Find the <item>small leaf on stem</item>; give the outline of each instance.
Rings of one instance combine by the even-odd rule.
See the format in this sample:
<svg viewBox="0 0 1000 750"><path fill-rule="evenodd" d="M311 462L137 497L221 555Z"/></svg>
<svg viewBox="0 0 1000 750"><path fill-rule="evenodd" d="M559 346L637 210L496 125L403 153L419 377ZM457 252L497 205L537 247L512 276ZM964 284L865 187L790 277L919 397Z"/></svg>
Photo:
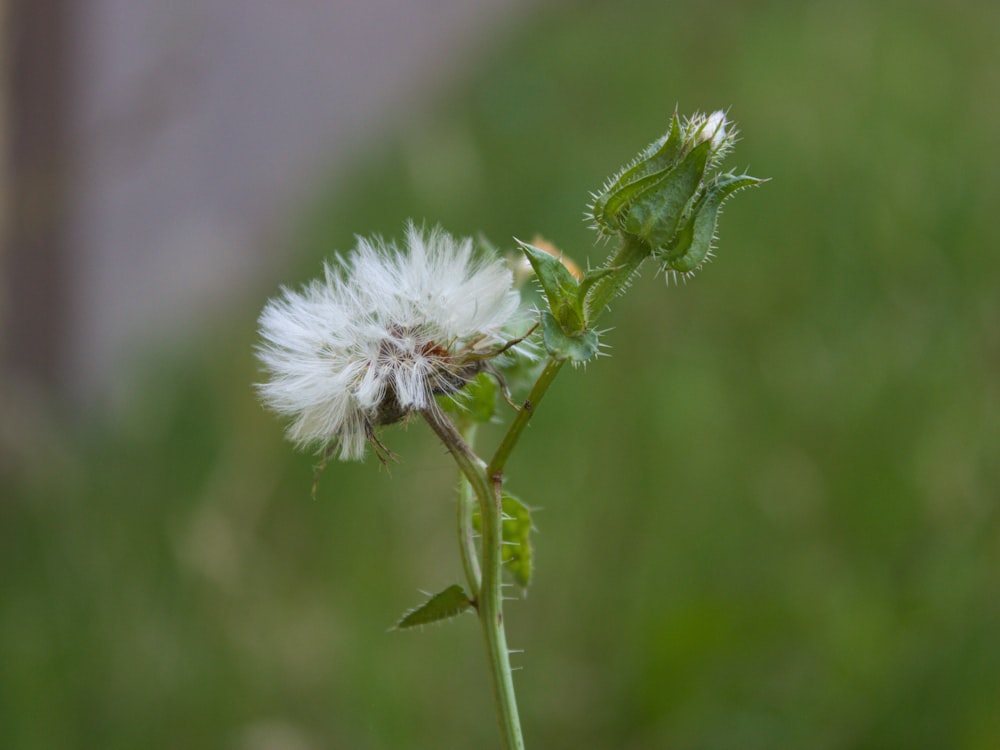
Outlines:
<svg viewBox="0 0 1000 750"><path fill-rule="evenodd" d="M425 625L454 617L473 607L473 603L462 587L455 583L429 599L425 603L407 612L393 628L399 630Z"/></svg>
<svg viewBox="0 0 1000 750"><path fill-rule="evenodd" d="M582 301L579 291L579 282L560 259L545 251L530 244L518 241L536 274L547 299L552 314L563 329L569 333L574 333L584 329L586 325Z"/></svg>

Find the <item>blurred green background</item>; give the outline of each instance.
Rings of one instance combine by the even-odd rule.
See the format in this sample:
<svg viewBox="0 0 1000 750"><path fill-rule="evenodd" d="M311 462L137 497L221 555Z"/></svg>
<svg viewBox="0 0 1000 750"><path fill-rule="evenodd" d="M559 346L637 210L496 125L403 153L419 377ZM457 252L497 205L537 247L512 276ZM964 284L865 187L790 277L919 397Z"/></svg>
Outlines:
<svg viewBox="0 0 1000 750"><path fill-rule="evenodd" d="M515 675L528 748L963 748L1000 748L1000 276L997 160L1000 155L1000 5L982 2L630 2L561 5L536 15L416 122L403 122L303 211L295 269L224 320L213 321L180 351L151 351L148 372L114 413L80 424L34 415L3 481L0 511L0 748L236 748L285 750L496 747L496 733L478 630L471 616L418 634L386 632L400 612L461 576L453 528L453 467L422 423L382 435L403 460L386 471L375 462L330 465L312 501L310 458L282 441L282 424L255 403L255 317L276 286L310 278L333 250L350 248L354 233L398 234L410 215L502 243L541 232L579 260L603 258L581 216L590 190L664 129L670 113L729 107L744 136L729 164L774 179L726 207L717 259L686 286L668 287L650 269L608 317L613 357L561 375L511 462L509 486L537 507L536 580L527 600L508 605L508 635L524 668Z"/></svg>

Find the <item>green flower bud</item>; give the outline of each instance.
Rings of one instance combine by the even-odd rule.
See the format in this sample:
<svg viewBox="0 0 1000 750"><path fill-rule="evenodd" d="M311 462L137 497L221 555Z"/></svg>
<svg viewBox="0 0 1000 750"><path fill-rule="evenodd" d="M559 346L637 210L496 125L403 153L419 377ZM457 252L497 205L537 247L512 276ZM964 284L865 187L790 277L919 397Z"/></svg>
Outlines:
<svg viewBox="0 0 1000 750"><path fill-rule="evenodd" d="M711 180L710 174L732 148L737 132L721 110L708 115L697 114L683 121L674 113L668 132L641 152L634 160L606 183L603 189L594 195L589 211L595 229L604 236L627 236L663 261L665 270L687 274L693 272L709 256L719 207L723 200L740 188L759 183L755 178L728 175Z"/></svg>

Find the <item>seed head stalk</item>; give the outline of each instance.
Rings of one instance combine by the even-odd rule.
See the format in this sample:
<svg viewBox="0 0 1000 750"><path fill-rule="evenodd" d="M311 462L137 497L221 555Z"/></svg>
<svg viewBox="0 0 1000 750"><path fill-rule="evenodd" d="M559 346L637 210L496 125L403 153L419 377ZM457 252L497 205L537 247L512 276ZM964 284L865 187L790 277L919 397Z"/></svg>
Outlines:
<svg viewBox="0 0 1000 750"><path fill-rule="evenodd" d="M539 403L565 362L551 357L516 416L511 423L488 466L474 453L469 443L474 434L471 429L462 434L435 403L421 413L454 458L460 470L458 521L459 544L467 580L473 592L487 653L499 728L504 750L524 750L503 619L502 570L502 532L503 468ZM478 501L482 528L481 558L477 561L472 536L470 505L472 493Z"/></svg>
<svg viewBox="0 0 1000 750"><path fill-rule="evenodd" d="M454 425L435 403L421 413L456 461L461 472L478 499L482 527L481 550L481 580L473 595L486 647L498 723L503 750L525 750L514 689L503 620L502 578L502 479L498 474L492 480L488 477L485 464L474 452ZM467 541L470 530L465 521L460 524L460 545L465 559L469 552ZM471 585L475 577L469 570L474 570L471 559L465 566ZM464 500L460 491L459 503Z"/></svg>

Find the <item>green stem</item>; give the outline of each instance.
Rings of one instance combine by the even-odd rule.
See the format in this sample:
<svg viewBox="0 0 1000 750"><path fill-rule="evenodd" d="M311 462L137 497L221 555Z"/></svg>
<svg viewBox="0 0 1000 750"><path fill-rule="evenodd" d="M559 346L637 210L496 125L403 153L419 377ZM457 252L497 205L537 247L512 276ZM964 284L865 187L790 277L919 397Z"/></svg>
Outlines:
<svg viewBox="0 0 1000 750"><path fill-rule="evenodd" d="M623 234L622 244L612 257L607 260L604 267L615 269L612 273L598 280L587 295L588 315L591 323L627 285L642 263L650 254L649 245L630 235ZM487 476L493 479L501 475L506 462L544 395L566 360L550 358L517 415L508 428L486 470Z"/></svg>
<svg viewBox="0 0 1000 750"><path fill-rule="evenodd" d="M470 590L474 594L480 590L482 580L481 576L472 520L475 497L472 485L464 473L460 470L458 484L457 513L457 528L462 565ZM476 424L471 424L463 427L459 432L471 450L473 445L476 431Z"/></svg>
<svg viewBox="0 0 1000 750"><path fill-rule="evenodd" d="M566 360L550 358L521 408L507 430L486 470L488 476L492 478L502 474L503 469L509 456L534 413L534 411Z"/></svg>
<svg viewBox="0 0 1000 750"><path fill-rule="evenodd" d="M502 571L502 480L498 479L493 482L494 490L490 498L480 498L482 525L482 583L478 603L478 610L492 675L498 722L504 750L524 750L524 743L522 739L503 620Z"/></svg>
<svg viewBox="0 0 1000 750"><path fill-rule="evenodd" d="M614 255L607 260L603 267L617 269L612 273L598 280L590 291L587 300L588 318L591 323L601 314L614 298L626 288L641 264L651 253L648 245L637 238L627 234L622 234L622 243Z"/></svg>
<svg viewBox="0 0 1000 750"><path fill-rule="evenodd" d="M474 595L485 642L503 750L524 750L503 622L501 577L502 571L502 480L498 478L491 482L487 477L484 464L474 453L450 420L444 415L435 403L422 412L428 423L449 450L478 499L482 524L482 538L481 585Z"/></svg>

